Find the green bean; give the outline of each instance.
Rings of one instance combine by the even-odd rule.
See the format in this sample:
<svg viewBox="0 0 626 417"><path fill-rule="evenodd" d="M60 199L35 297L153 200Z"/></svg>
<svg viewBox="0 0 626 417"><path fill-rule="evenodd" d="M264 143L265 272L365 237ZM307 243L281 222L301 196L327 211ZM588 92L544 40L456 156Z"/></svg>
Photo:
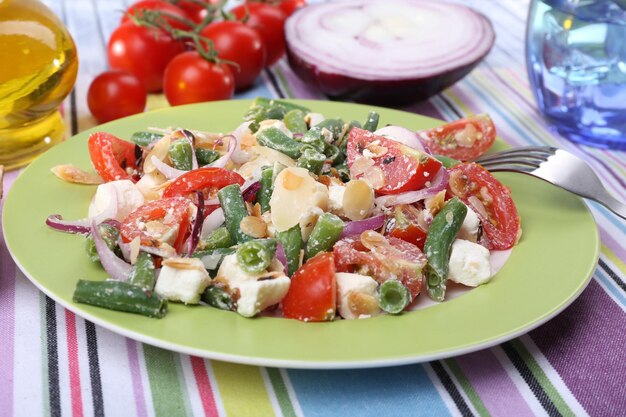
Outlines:
<svg viewBox="0 0 626 417"><path fill-rule="evenodd" d="M202 301L213 307L224 310L230 311L234 311L234 302L231 296L225 289L220 286L216 285L211 285L205 289L201 296Z"/></svg>
<svg viewBox="0 0 626 417"><path fill-rule="evenodd" d="M258 143L262 145L278 151L294 159L298 159L302 152L302 144L293 139L292 139L279 129L275 127L270 127L259 132L256 137Z"/></svg>
<svg viewBox="0 0 626 417"><path fill-rule="evenodd" d="M340 148L334 145L331 144L326 147L324 154L326 156L326 160L331 164L342 162L344 156L341 151Z"/></svg>
<svg viewBox="0 0 626 417"><path fill-rule="evenodd" d="M304 134L308 129L308 127L305 121L305 113L301 110L295 109L287 112L284 117L283 120L284 123L289 130L294 133L300 133Z"/></svg>
<svg viewBox="0 0 626 417"><path fill-rule="evenodd" d="M303 135L301 142L312 147L320 152L324 152L325 149L328 143L326 139L324 128L318 126L314 126Z"/></svg>
<svg viewBox="0 0 626 417"><path fill-rule="evenodd" d="M73 296L73 301L119 311L134 313L154 318L162 318L167 312L167 300L150 291L146 291L139 287L127 282L109 280L107 281L95 281L79 280L75 289Z"/></svg>
<svg viewBox="0 0 626 417"><path fill-rule="evenodd" d="M201 259L209 273L216 273L219 269L225 257L232 254L236 253L236 249L230 248L216 248L212 249L203 249L195 251L190 257Z"/></svg>
<svg viewBox="0 0 626 417"><path fill-rule="evenodd" d="M204 166L216 161L221 156L218 152L213 150L202 148L196 148L195 152L196 156L199 166Z"/></svg>
<svg viewBox="0 0 626 417"><path fill-rule="evenodd" d="M252 238L241 231L240 224L242 219L248 215L248 213L243 199L240 187L238 184L232 184L219 190L217 194L222 208L224 212L225 222L225 226L229 233L232 240L236 243L242 243L252 239Z"/></svg>
<svg viewBox="0 0 626 417"><path fill-rule="evenodd" d="M321 173L323 167L326 160L326 156L318 151L311 148L306 148L302 153L300 157L297 161L297 166L304 168L313 173L317 175Z"/></svg>
<svg viewBox="0 0 626 417"><path fill-rule="evenodd" d="M340 177L340 178L344 183L350 181L350 171L346 161L345 160L338 164L334 165L334 167L337 171Z"/></svg>
<svg viewBox="0 0 626 417"><path fill-rule="evenodd" d="M281 242L287 259L287 264L288 276L291 276L299 268L300 258L300 253L303 247L303 242L301 230L299 224L297 224L286 231L278 232L275 237Z"/></svg>
<svg viewBox="0 0 626 417"><path fill-rule="evenodd" d="M200 242L199 248L203 250L210 250L218 248L224 248L232 246L234 243L227 228L223 226L217 228L208 234L205 239Z"/></svg>
<svg viewBox="0 0 626 417"><path fill-rule="evenodd" d="M382 310L390 314L399 314L405 309L410 302L411 298L409 290L398 280L391 279L384 282L379 289L379 305Z"/></svg>
<svg viewBox="0 0 626 417"><path fill-rule="evenodd" d="M452 244L456 236L459 231L467 213L467 206L460 201L458 197L454 197L440 210L431 222L424 246L424 252L428 260L428 264L426 273L428 292L432 299L436 301L443 301L445 296L447 276L448 276L450 255Z"/></svg>
<svg viewBox="0 0 626 417"><path fill-rule="evenodd" d="M344 128L344 123L342 119L325 119L313 127L327 128L331 132L332 136L332 140L333 142L341 139Z"/></svg>
<svg viewBox="0 0 626 417"><path fill-rule="evenodd" d="M119 230L115 227L107 223L103 223L98 226L99 232L108 248L114 252L119 253L119 248L117 244L119 237ZM89 258L92 262L99 262L99 256L96 249L92 234L86 237L85 248Z"/></svg>
<svg viewBox="0 0 626 417"><path fill-rule="evenodd" d="M277 241L274 239L258 239L243 243L237 250L236 256L239 266L245 271L251 274L257 274L266 270L271 264L276 251Z"/></svg>
<svg viewBox="0 0 626 417"><path fill-rule="evenodd" d="M275 161L273 166L272 181L272 186L275 182L276 178L287 166L286 166L281 163L277 161Z"/></svg>
<svg viewBox="0 0 626 417"><path fill-rule="evenodd" d="M433 157L434 157L442 163L444 167L449 169L460 163L460 161L446 156L440 155L433 155Z"/></svg>
<svg viewBox="0 0 626 417"><path fill-rule="evenodd" d="M270 99L262 97L257 97L253 103L253 107L256 106L264 107L281 106L288 110L288 111L293 110L300 110L306 113L310 112L309 108L287 101L275 99Z"/></svg>
<svg viewBox="0 0 626 417"><path fill-rule="evenodd" d="M344 222L336 215L329 213L323 213L318 219L307 242L305 252L305 259L309 259L322 252L331 250L336 241L339 239L344 227Z"/></svg>
<svg viewBox="0 0 626 417"><path fill-rule="evenodd" d="M264 167L261 173L260 186L258 193L257 191L256 199L260 206L261 212L262 214L270 210L270 206L269 204L273 190L273 167Z"/></svg>
<svg viewBox="0 0 626 417"><path fill-rule="evenodd" d="M156 282L155 267L152 255L142 251L139 254L135 263L131 268L129 276L129 282L147 291L152 291Z"/></svg>
<svg viewBox="0 0 626 417"><path fill-rule="evenodd" d="M182 170L188 171L192 169L192 165L193 149L190 143L185 139L181 139L175 141L170 144L169 149L169 158L172 163L173 167L177 169Z"/></svg>
<svg viewBox="0 0 626 417"><path fill-rule="evenodd" d="M355 120L351 120L347 125L344 130L343 136L341 137L339 141L335 142L337 143L335 144L341 148L345 149L345 146L349 137L350 132L354 127L361 128L361 124L360 122Z"/></svg>
<svg viewBox="0 0 626 417"><path fill-rule="evenodd" d="M264 120L271 119L275 119L279 120L283 119L287 112L294 110L299 110L305 113L310 111L308 108L285 101L279 100L272 100L265 98L257 98L253 104L244 116L245 120L259 123ZM250 129L255 133L256 129Z"/></svg>
<svg viewBox="0 0 626 417"><path fill-rule="evenodd" d="M135 132L131 135L130 140L134 143L142 147L145 147L158 140L162 138L164 134L154 132L140 131L139 132Z"/></svg>
<svg viewBox="0 0 626 417"><path fill-rule="evenodd" d="M379 115L378 113L374 111L370 111L367 118L366 122L363 125L363 129L373 132L377 129L379 121Z"/></svg>

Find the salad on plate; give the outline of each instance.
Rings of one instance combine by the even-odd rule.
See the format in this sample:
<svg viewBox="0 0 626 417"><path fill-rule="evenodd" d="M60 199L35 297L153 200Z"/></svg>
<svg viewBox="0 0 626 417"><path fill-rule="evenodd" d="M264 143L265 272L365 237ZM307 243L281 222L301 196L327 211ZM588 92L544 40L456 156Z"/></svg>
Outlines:
<svg viewBox="0 0 626 417"><path fill-rule="evenodd" d="M78 280L73 301L158 318L166 315L168 302L199 304L232 311L246 317L263 315L309 321L362 318L406 312L424 296L442 303L449 285L474 287L487 283L495 272L490 260L491 252L512 249L521 235L520 220L509 190L483 167L469 161L483 154L495 140L495 128L488 115L477 115L418 132L394 125L379 127L379 114L370 111L363 122L328 117L291 102L258 98L244 116L244 122L228 134L188 130L183 128L151 128L133 134L128 141L104 132L92 133L87 142L95 174L66 164L52 168L56 176L69 182L97 185L86 219L64 220L61 215L51 214L45 222L54 229L85 236L87 257L101 265L110 277L103 281Z"/></svg>

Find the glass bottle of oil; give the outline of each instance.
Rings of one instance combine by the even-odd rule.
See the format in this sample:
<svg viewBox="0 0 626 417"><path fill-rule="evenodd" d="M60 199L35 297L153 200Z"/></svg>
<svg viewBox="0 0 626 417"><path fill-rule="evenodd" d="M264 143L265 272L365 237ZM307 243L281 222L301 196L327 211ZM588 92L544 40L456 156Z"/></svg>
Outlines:
<svg viewBox="0 0 626 417"><path fill-rule="evenodd" d="M59 105L71 90L76 78L78 63L74 42L60 20L47 7L37 0L0 0L0 164L9 169L15 168L30 162L33 158L62 140L64 135L64 124L58 109Z"/></svg>

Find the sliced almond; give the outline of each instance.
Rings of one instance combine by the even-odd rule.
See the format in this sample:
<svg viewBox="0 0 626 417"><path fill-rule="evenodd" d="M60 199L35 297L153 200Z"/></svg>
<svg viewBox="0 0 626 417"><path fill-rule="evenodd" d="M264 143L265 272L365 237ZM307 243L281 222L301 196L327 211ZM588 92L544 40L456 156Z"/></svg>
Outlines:
<svg viewBox="0 0 626 417"><path fill-rule="evenodd" d="M364 315L373 315L378 313L380 309L379 310L378 302L374 296L367 294L355 291L349 291L347 295L348 307L351 312L357 317Z"/></svg>
<svg viewBox="0 0 626 417"><path fill-rule="evenodd" d="M371 157L376 158L383 156L388 152L387 148L378 144L372 143L371 143L366 146L366 149L370 151L372 155L371 156Z"/></svg>
<svg viewBox="0 0 626 417"><path fill-rule="evenodd" d="M361 179L368 183L372 188L376 189L380 189L386 184L386 180L385 175L383 171L379 166L373 166L367 170L361 177Z"/></svg>
<svg viewBox="0 0 626 417"><path fill-rule="evenodd" d="M361 220L367 218L371 214L374 207L374 192L368 183L361 179L349 181L345 187L345 191L343 195L343 200L342 205L345 216L352 220Z"/></svg>
<svg viewBox="0 0 626 417"><path fill-rule="evenodd" d="M442 190L434 196L425 199L425 207L434 215L438 213L445 204L445 200L446 190Z"/></svg>
<svg viewBox="0 0 626 417"><path fill-rule="evenodd" d="M64 164L62 165L57 165L51 169L52 173L59 178L67 182L80 184L93 185L98 185L104 183L100 176L94 173L87 172L71 164Z"/></svg>
<svg viewBox="0 0 626 417"><path fill-rule="evenodd" d="M302 185L304 178L298 175L297 175L290 171L286 171L283 177L282 181L283 187L287 190L296 190Z"/></svg>
<svg viewBox="0 0 626 417"><path fill-rule="evenodd" d="M356 158L350 168L351 175L356 176L360 175L364 173L374 166L374 161L370 158L362 156L357 158Z"/></svg>
<svg viewBox="0 0 626 417"><path fill-rule="evenodd" d="M139 236L137 236L129 243L130 255L130 262L133 266L135 264L139 254L141 243Z"/></svg>
<svg viewBox="0 0 626 417"><path fill-rule="evenodd" d="M381 234L372 230L364 231L360 236L361 243L368 249L374 248L378 246L385 245L387 244L385 237Z"/></svg>
<svg viewBox="0 0 626 417"><path fill-rule="evenodd" d="M203 264L201 260L196 258L169 258L163 260L162 264L169 267L181 270L193 270L206 271Z"/></svg>
<svg viewBox="0 0 626 417"><path fill-rule="evenodd" d="M143 166L144 173L149 174L157 170L152 161L152 156L154 156L161 161L163 161L167 158L171 141L171 136L167 135L155 142L153 147L145 158Z"/></svg>
<svg viewBox="0 0 626 417"><path fill-rule="evenodd" d="M241 220L240 224L240 228L243 233L254 238L264 238L267 234L267 225L260 217L250 216L246 216Z"/></svg>

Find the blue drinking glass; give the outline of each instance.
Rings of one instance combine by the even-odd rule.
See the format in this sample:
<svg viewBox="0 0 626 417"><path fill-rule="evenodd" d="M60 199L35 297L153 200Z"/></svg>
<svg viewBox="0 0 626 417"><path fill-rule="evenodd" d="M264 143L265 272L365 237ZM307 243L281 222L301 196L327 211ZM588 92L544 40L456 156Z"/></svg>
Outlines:
<svg viewBox="0 0 626 417"><path fill-rule="evenodd" d="M626 0L532 0L528 20L526 46L527 67L531 86L540 110L558 132L572 141L598 147L626 150Z"/></svg>

